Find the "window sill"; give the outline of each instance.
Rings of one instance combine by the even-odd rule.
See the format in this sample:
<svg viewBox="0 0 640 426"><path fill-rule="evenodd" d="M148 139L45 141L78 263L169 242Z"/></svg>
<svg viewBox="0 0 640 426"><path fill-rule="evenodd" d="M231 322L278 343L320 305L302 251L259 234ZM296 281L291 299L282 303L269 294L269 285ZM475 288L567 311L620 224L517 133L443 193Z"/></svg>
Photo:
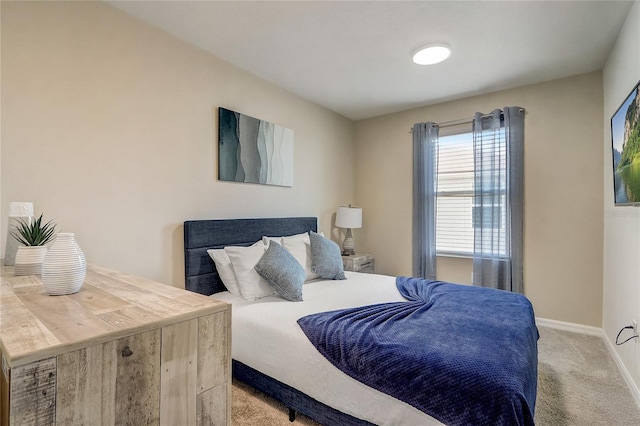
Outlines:
<svg viewBox="0 0 640 426"><path fill-rule="evenodd" d="M439 252L441 253L436 253L436 257L456 258L473 259L474 255L470 253L466 253L444 252ZM507 261L510 259L509 258L505 256L501 256L494 259L503 261ZM486 257L487 260L490 257Z"/></svg>
<svg viewBox="0 0 640 426"><path fill-rule="evenodd" d="M438 252L437 254L436 252L436 257L460 258L473 259L473 254L471 253L465 253L445 252Z"/></svg>

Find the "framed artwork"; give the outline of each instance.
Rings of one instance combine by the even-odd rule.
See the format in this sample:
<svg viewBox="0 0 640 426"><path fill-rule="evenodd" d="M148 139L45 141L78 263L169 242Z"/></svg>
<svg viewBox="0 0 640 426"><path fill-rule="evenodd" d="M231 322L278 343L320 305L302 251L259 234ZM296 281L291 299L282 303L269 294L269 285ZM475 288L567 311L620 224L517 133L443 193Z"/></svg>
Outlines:
<svg viewBox="0 0 640 426"><path fill-rule="evenodd" d="M294 137L293 130L243 114L220 107L219 112L218 155L218 179L222 181L242 182L249 183L293 187L293 147Z"/></svg>
<svg viewBox="0 0 640 426"><path fill-rule="evenodd" d="M614 187L614 205L633 205L640 202L640 98L639 81L611 118L611 127Z"/></svg>

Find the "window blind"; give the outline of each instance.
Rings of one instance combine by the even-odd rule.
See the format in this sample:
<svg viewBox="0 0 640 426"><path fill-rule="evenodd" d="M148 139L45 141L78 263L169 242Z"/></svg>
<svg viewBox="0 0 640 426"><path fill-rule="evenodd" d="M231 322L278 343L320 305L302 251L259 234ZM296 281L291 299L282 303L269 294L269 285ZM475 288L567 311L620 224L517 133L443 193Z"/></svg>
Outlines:
<svg viewBox="0 0 640 426"><path fill-rule="evenodd" d="M482 232L492 237L482 240L491 246L494 252L496 246L501 253L506 252L505 240L506 214L506 147L503 129L481 131L476 137L482 138L482 144L476 146L474 155L474 136L471 132L441 137L437 140L434 152L436 169L436 253L449 255L472 256L474 251L474 232ZM493 198L491 203L486 202L478 203L478 196ZM500 188L497 201L494 188ZM476 183L476 177L482 180Z"/></svg>
<svg viewBox="0 0 640 426"><path fill-rule="evenodd" d="M440 137L434 152L436 156L436 216L436 252L440 254L469 255L473 253L473 230L472 209L474 193L474 168L473 139L471 133Z"/></svg>
<svg viewBox="0 0 640 426"><path fill-rule="evenodd" d="M493 129L485 129L474 134L475 166L475 173L474 182L475 188L474 209L473 214L475 237L479 242L475 244L480 254L485 253L506 256L507 252L507 237L510 233L508 218L509 214L506 194L508 174L506 138L504 126Z"/></svg>

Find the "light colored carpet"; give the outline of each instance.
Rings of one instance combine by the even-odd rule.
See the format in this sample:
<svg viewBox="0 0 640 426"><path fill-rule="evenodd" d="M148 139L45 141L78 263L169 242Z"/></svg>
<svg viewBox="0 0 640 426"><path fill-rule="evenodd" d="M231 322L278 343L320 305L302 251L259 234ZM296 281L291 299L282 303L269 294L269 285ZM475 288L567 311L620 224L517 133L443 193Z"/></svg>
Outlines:
<svg viewBox="0 0 640 426"><path fill-rule="evenodd" d="M283 426L310 425L314 426L320 424L298 413L294 423L289 422L289 413L288 409L278 402L249 386L234 380L232 390L232 426Z"/></svg>
<svg viewBox="0 0 640 426"><path fill-rule="evenodd" d="M537 426L629 426L640 425L640 412L628 388L602 340L597 337L540 327L540 339L538 343L539 355L539 373L535 420ZM233 386L232 411L232 426L281 426L292 425L288 419L288 409L272 399L248 386L234 381ZM297 415L294 425L317 425L319 424L302 415ZM636 344L632 341L626 344Z"/></svg>
<svg viewBox="0 0 640 426"><path fill-rule="evenodd" d="M538 343L539 355L538 387L535 419L537 425L569 426L588 425L629 426L640 425L640 412L630 391L602 339L598 337L556 330L539 326L540 338ZM627 345L637 344L631 340Z"/></svg>

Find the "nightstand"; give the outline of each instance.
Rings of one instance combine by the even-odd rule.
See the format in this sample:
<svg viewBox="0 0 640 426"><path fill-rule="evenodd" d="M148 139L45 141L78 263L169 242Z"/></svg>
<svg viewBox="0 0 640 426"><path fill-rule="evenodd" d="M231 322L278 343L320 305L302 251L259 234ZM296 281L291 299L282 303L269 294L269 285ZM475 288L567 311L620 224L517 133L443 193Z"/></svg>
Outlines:
<svg viewBox="0 0 640 426"><path fill-rule="evenodd" d="M356 253L355 255L349 256L342 256L344 270L349 271L367 273L375 273L375 258L373 255L364 253Z"/></svg>

